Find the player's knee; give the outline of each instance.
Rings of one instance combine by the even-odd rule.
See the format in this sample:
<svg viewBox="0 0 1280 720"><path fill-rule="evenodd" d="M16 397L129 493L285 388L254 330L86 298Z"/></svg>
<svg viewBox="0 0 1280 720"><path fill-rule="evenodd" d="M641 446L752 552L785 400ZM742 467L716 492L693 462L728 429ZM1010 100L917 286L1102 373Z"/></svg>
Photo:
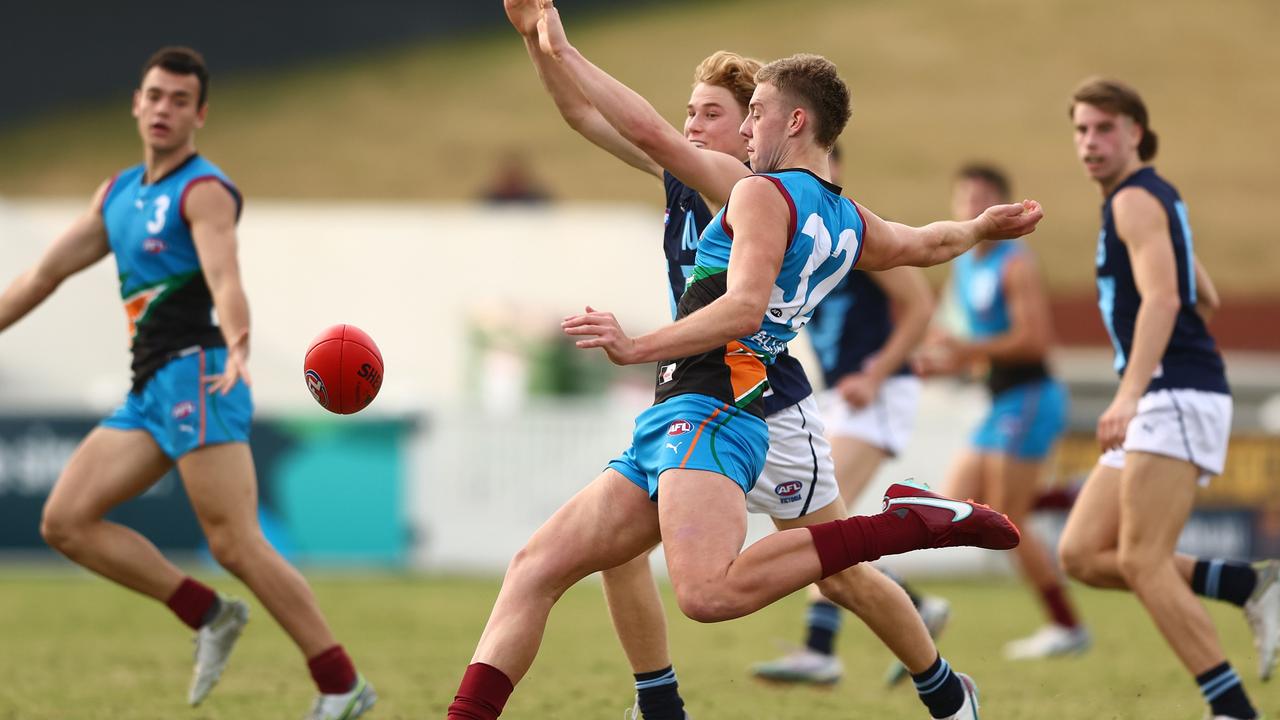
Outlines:
<svg viewBox="0 0 1280 720"><path fill-rule="evenodd" d="M678 605L685 616L699 623L715 623L737 618L748 613L733 593L704 585L696 587L682 586L677 585L675 588Z"/></svg>
<svg viewBox="0 0 1280 720"><path fill-rule="evenodd" d="M550 594L553 598L558 596L574 581L567 579L569 573L556 554L543 551L538 545L532 543L524 546L514 555L508 567L504 583L524 588L529 591Z"/></svg>
<svg viewBox="0 0 1280 720"><path fill-rule="evenodd" d="M1097 580L1093 561L1094 553L1082 547L1063 541L1060 545L1058 551L1059 560L1066 574L1077 581L1090 585L1095 585Z"/></svg>
<svg viewBox="0 0 1280 720"><path fill-rule="evenodd" d="M53 508L46 504L43 513L40 526L40 533L46 544L64 554L70 554L75 548L79 525L72 514Z"/></svg>
<svg viewBox="0 0 1280 720"><path fill-rule="evenodd" d="M1117 559L1119 572L1131 589L1137 589L1155 568L1157 563L1150 553L1145 551L1141 548L1132 548L1122 547L1118 553Z"/></svg>
<svg viewBox="0 0 1280 720"><path fill-rule="evenodd" d="M867 593L871 588L865 584L860 585L856 581L850 569L822 579L817 582L817 586L823 597L850 610L856 614L861 612L865 602Z"/></svg>
<svg viewBox="0 0 1280 720"><path fill-rule="evenodd" d="M248 566L252 551L249 540L227 529L218 529L207 532L207 538L211 555L220 565L235 576L240 577Z"/></svg>

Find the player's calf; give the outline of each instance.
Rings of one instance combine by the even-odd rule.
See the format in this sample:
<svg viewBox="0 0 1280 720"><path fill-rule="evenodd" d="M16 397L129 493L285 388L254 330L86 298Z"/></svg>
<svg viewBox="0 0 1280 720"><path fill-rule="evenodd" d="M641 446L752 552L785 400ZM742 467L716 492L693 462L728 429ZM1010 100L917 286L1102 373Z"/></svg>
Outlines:
<svg viewBox="0 0 1280 720"><path fill-rule="evenodd" d="M1019 531L1007 517L982 504L952 499L929 491L925 486L909 483L895 483L885 492L883 513L871 516L858 516L809 527L822 567L822 576L827 577L857 563L873 561L886 555L899 554L921 549L960 546L970 546L1002 550L1016 547L1020 539Z"/></svg>

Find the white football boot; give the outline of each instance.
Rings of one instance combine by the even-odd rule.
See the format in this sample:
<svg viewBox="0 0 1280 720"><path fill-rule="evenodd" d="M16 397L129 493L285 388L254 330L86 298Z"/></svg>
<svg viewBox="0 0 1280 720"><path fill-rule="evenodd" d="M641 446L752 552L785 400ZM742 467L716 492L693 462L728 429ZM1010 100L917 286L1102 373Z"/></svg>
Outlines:
<svg viewBox="0 0 1280 720"><path fill-rule="evenodd" d="M362 676L358 675L355 687L347 693L335 694L319 694L304 720L354 720L373 707L377 699L373 686Z"/></svg>
<svg viewBox="0 0 1280 720"><path fill-rule="evenodd" d="M1031 636L1010 642L1004 646L1004 655L1006 659L1015 660L1039 659L1085 653L1091 645L1091 638L1085 627L1068 628L1052 623L1042 628Z"/></svg>
<svg viewBox="0 0 1280 720"><path fill-rule="evenodd" d="M249 608L243 601L229 597L219 596L221 606L217 615L197 631L195 639L195 664L192 681L189 690L189 703L193 706L198 705L211 691L221 676L235 644L248 621Z"/></svg>
<svg viewBox="0 0 1280 720"><path fill-rule="evenodd" d="M1254 643L1258 653L1259 675L1263 681L1269 680L1277 664L1277 649L1280 644L1280 561L1270 560L1253 565L1258 575L1254 591L1243 607L1246 618L1254 636Z"/></svg>
<svg viewBox="0 0 1280 720"><path fill-rule="evenodd" d="M807 648L802 648L775 660L758 663L752 667L751 672L756 677L773 682L806 683L821 685L829 685L838 682L843 674L843 664L837 656L819 653Z"/></svg>

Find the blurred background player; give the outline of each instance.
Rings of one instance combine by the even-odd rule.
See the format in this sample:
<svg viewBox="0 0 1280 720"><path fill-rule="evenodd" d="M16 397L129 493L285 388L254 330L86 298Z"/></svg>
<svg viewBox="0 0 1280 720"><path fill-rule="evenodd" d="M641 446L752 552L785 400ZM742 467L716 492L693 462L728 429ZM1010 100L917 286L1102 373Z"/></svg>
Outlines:
<svg viewBox="0 0 1280 720"><path fill-rule="evenodd" d="M248 385L249 311L238 268L236 228L242 197L222 171L195 152L195 133L206 123L209 76L202 56L189 48L169 47L156 52L145 64L132 109L146 159L101 184L84 214L50 246L37 265L14 280L0 298L0 332L45 301L66 278L114 253L131 336L133 386L123 405L88 435L70 459L45 506L41 532L48 543L71 560L112 581L164 603L196 632L196 663L188 700L195 706L215 685L247 620L248 606L240 600L222 597L169 562L151 542L133 530L103 518L111 509L145 491L176 465L214 558L252 590L304 654L319 693L307 720L349 720L362 714L375 702L375 694L334 639L305 580L267 542L258 526L255 471L248 441L253 406Z"/></svg>
<svg viewBox="0 0 1280 720"><path fill-rule="evenodd" d="M764 417L765 368L803 325L816 304L860 256L872 267L945 261L985 238L1031 232L1042 215L1034 202L993 209L970 223L938 223L921 230L890 224L857 207L826 180L828 154L849 116L848 91L832 64L816 55L797 55L762 67L743 128L754 170L771 174L744 178L734 188L734 196L701 237L692 279L682 297L676 322L639 337L627 337L612 314L589 308L561 325L584 349L600 347L616 365L658 362L655 404L638 416L632 446L543 525L512 561L493 611L448 713L453 720L494 720L535 658L550 609L566 589L588 574L627 562L661 540L681 611L702 623L742 617L804 586L861 562L927 545L958 543L1007 548L1017 544L1017 531L1004 517L983 507L944 498L915 487L894 484L886 493L887 512L777 532L743 549L746 530L745 496L762 472L770 439ZM946 687L945 698L924 697L933 717L977 717L974 685L937 657L921 683ZM556 57L575 53L559 31L554 8L543 7L543 46ZM776 286L794 290L785 298L772 289Z"/></svg>
<svg viewBox="0 0 1280 720"><path fill-rule="evenodd" d="M941 331L918 358L918 367L924 375L965 372L977 366L986 368L985 383L991 397L991 409L973 433L969 447L956 458L948 474L944 492L978 499L1007 514L1013 522L1024 529L1039 493L1040 482L1056 444L1067 425L1067 389L1051 375L1047 363L1053 335L1048 296L1030 248L1018 239L980 245L953 262L948 299L960 308L968 333L964 338ZM1080 623L1049 550L1033 532L1026 532L1015 555L1022 578L1036 591L1050 623L1031 636L1008 644L1004 654L1011 659L1027 659L1082 652L1089 647L1090 637ZM991 206L1008 202L1011 195L1008 177L994 165L974 164L961 168L954 179L951 211L956 220L975 217Z"/></svg>
<svg viewBox="0 0 1280 720"><path fill-rule="evenodd" d="M734 183L749 174L745 139L739 132L761 63L722 50L706 59L697 67L683 134L665 122L647 101L575 53L558 63L538 48L538 2L510 0L505 4L512 23L522 31L529 54L549 94L570 126L620 159L665 181L667 201L664 244L673 313L695 263L698 239L716 211L725 204ZM772 392L764 399L771 440L764 473L747 495L748 511L770 515L779 529L811 525L844 516L820 415L802 366L785 351L768 370ZM635 674L637 699L631 716L655 720L679 719L685 715L668 649L664 611L646 554L603 574L603 583L614 624ZM828 581L842 603L859 613L917 673L929 668L938 654L919 620L914 619L906 598L872 567L857 566ZM827 653L814 681L835 682L841 673L838 660ZM916 268L901 268L890 272L920 273Z"/></svg>
<svg viewBox="0 0 1280 720"><path fill-rule="evenodd" d="M815 310L808 334L822 368L826 389L820 401L835 472L846 511L851 509L883 461L902 452L913 430L921 385L906 361L924 336L933 310L933 294L921 269L901 267L879 272L867 272L854 268ZM770 681L831 683L843 676L843 666L833 647L842 622L839 608L811 586L804 647L778 659L754 665L752 673ZM920 596L900 581L931 635L936 638L949 617L949 604L941 598ZM841 184L840 150L837 145L829 156L833 183ZM892 685L906 677L907 668L895 661L887 678Z"/></svg>
<svg viewBox="0 0 1280 720"><path fill-rule="evenodd" d="M1122 378L1114 399L1098 421L1097 438L1103 452L1069 516L1059 549L1070 575L1095 587L1127 589L1135 594L1186 669L1195 677L1213 719L1244 720L1260 717L1224 653L1209 615L1194 593L1242 606L1254 634L1262 679L1271 677L1280 635L1280 564L1273 560L1256 566L1217 559L1198 559L1175 554L1177 541L1193 507L1197 483L1205 483L1223 471L1230 433L1233 404L1223 362L1203 315L1218 307L1217 293L1195 254L1186 206L1175 188L1148 164L1157 152L1157 136L1150 128L1148 111L1137 91L1121 82L1094 78L1077 87L1069 106L1077 156L1103 195L1102 224L1095 253L1099 307L1115 351L1115 368Z"/></svg>

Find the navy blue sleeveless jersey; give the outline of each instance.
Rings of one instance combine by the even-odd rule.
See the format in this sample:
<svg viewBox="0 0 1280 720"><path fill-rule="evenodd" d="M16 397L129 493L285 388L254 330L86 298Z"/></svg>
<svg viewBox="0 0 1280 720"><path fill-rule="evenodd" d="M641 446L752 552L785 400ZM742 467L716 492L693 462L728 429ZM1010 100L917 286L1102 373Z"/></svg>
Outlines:
<svg viewBox="0 0 1280 720"><path fill-rule="evenodd" d="M187 193L196 183L218 181L230 191L239 206L242 197L222 171L196 153L162 177L148 181L143 164L124 169L113 178L103 198L101 210L109 244L117 264L122 299L129 324L134 392L142 389L148 379L177 353L192 347L213 348L226 345L220 330L214 321L212 296L205 280L185 212Z"/></svg>
<svg viewBox="0 0 1280 720"><path fill-rule="evenodd" d="M664 170L664 182L667 206L664 227L664 252L667 260L671 311L674 319L677 306L695 265L699 238L713 217L701 194ZM766 370L771 390L764 398L764 411L767 416L797 403L812 393L812 388L799 361L787 352L782 352Z"/></svg>
<svg viewBox="0 0 1280 720"><path fill-rule="evenodd" d="M845 375L860 372L865 361L883 347L893 330L890 302L884 292L867 272L855 269L849 272L837 288L831 292L815 310L809 326L809 336L822 368L827 387L834 387ZM894 374L901 375L910 373L910 367L904 363Z"/></svg>
<svg viewBox="0 0 1280 720"><path fill-rule="evenodd" d="M1168 229L1173 246L1181 304L1170 339L1147 391L1166 389L1191 389L1229 394L1223 360L1202 318L1196 311L1197 296L1192 235L1185 206L1175 188L1149 167L1144 167L1123 181L1106 199L1102 208L1102 229L1099 235L1096 254L1098 297L1102 318L1114 346L1116 372L1123 374L1132 346L1137 314L1141 300L1134 278L1129 254L1115 227L1112 204L1115 194L1124 188L1139 187L1153 195L1162 205L1168 220Z"/></svg>

